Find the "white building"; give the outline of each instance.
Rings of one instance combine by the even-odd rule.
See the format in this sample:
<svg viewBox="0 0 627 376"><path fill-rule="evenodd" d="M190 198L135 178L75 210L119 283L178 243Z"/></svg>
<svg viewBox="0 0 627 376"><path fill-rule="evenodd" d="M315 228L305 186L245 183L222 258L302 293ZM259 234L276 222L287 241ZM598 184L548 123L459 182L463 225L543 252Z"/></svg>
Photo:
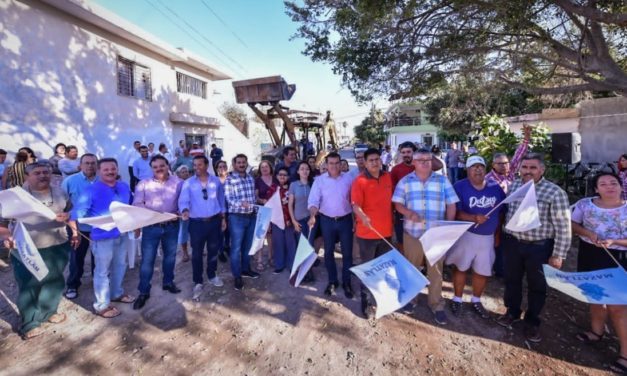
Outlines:
<svg viewBox="0 0 627 376"><path fill-rule="evenodd" d="M408 141L421 144L429 147L440 144L440 140L438 136L438 127L430 123L422 104L418 103L394 103L386 110L385 115L387 122L385 130L388 134L386 142L395 151L401 143Z"/></svg>
<svg viewBox="0 0 627 376"><path fill-rule="evenodd" d="M212 97L214 81L230 79L229 75L188 52L172 47L127 21L97 5L77 0L0 0L0 147L12 153L22 146L31 146L40 157L51 157L53 145L59 142L76 145L81 153L89 151L101 156L116 156L124 166L133 141L165 143L171 151L182 140L200 142L208 151L212 142L222 146L227 161L238 152L254 157L251 142L218 113L218 105Z"/></svg>

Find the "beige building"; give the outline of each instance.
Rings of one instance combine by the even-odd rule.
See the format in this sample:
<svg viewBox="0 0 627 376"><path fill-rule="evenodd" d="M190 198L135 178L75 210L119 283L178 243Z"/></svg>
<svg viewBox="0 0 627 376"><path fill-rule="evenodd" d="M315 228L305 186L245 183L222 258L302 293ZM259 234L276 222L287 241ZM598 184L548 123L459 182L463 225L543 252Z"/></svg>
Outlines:
<svg viewBox="0 0 627 376"><path fill-rule="evenodd" d="M21 146L30 146L42 157L51 157L53 145L59 142L77 145L80 152L90 151L102 156L114 156L125 164L133 141L164 143L172 150L180 140L199 142L208 151L211 143L221 144L227 160L237 153L255 154L251 142L220 115L213 93L213 82L230 78L226 72L189 52L171 46L100 6L80 0L1 0L0 5L0 82L0 147L14 153Z"/></svg>

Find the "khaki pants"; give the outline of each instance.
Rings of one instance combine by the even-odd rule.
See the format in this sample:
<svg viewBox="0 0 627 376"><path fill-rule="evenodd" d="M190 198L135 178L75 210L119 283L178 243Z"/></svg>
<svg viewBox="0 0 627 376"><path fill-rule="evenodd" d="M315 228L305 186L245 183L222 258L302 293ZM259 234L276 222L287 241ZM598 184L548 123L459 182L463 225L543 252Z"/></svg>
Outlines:
<svg viewBox="0 0 627 376"><path fill-rule="evenodd" d="M424 251L419 240L405 232L403 234L404 255L416 268L420 268L425 264L427 267L427 277L430 283L428 286L428 305L433 312L445 309L444 308L444 302L442 298L442 274L444 259L444 257L434 265L432 267L425 258Z"/></svg>

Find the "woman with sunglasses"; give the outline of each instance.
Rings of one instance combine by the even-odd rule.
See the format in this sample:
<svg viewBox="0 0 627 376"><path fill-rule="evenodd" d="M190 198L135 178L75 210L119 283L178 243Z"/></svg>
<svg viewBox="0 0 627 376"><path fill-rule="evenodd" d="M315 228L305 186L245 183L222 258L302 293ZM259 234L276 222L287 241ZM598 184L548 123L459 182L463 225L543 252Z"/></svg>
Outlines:
<svg viewBox="0 0 627 376"><path fill-rule="evenodd" d="M259 165L258 170L258 175L255 180L255 193L258 205L265 205L276 189L278 182L274 176L274 170L270 162L266 160L262 160ZM261 272L261 271L265 270L266 266L264 262L264 257L267 255L269 262L273 259L272 255L273 249L271 242L272 237L268 237L268 247L260 250L255 254L254 258L257 264L257 270Z"/></svg>
<svg viewBox="0 0 627 376"><path fill-rule="evenodd" d="M275 266L274 274L280 274L286 268L291 269L294 259L296 247L295 239L294 226L291 219L288 207L289 178L290 178L289 170L285 167L281 167L277 169L275 176L279 183L270 188L268 192L271 198L278 190L280 197L282 210L286 228L282 229L273 223L271 225L271 233L273 252L274 268Z"/></svg>
<svg viewBox="0 0 627 376"><path fill-rule="evenodd" d="M598 197L580 199L575 205L572 216L572 224L573 232L580 237L577 267L578 271L583 272L611 268L627 268L627 202L621 198L622 191L622 184L617 175L607 172L603 172L595 177L594 184ZM620 344L619 358L611 366L611 370L618 373L627 373L627 305L612 305L590 304L590 315L591 323L590 330L579 333L575 338L587 344L599 343L605 333L606 320L609 318L617 334Z"/></svg>

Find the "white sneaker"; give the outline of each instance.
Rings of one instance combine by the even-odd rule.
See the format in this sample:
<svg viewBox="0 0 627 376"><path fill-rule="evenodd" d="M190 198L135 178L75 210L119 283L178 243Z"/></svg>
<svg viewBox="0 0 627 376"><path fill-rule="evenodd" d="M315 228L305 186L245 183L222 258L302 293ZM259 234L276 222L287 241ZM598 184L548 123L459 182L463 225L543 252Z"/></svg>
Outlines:
<svg viewBox="0 0 627 376"><path fill-rule="evenodd" d="M196 284L193 289L193 294L192 299L194 300L198 300L202 294L203 286L202 284Z"/></svg>
<svg viewBox="0 0 627 376"><path fill-rule="evenodd" d="M216 275L213 279L210 280L211 283L216 287L220 287L224 286L224 284L220 277Z"/></svg>

